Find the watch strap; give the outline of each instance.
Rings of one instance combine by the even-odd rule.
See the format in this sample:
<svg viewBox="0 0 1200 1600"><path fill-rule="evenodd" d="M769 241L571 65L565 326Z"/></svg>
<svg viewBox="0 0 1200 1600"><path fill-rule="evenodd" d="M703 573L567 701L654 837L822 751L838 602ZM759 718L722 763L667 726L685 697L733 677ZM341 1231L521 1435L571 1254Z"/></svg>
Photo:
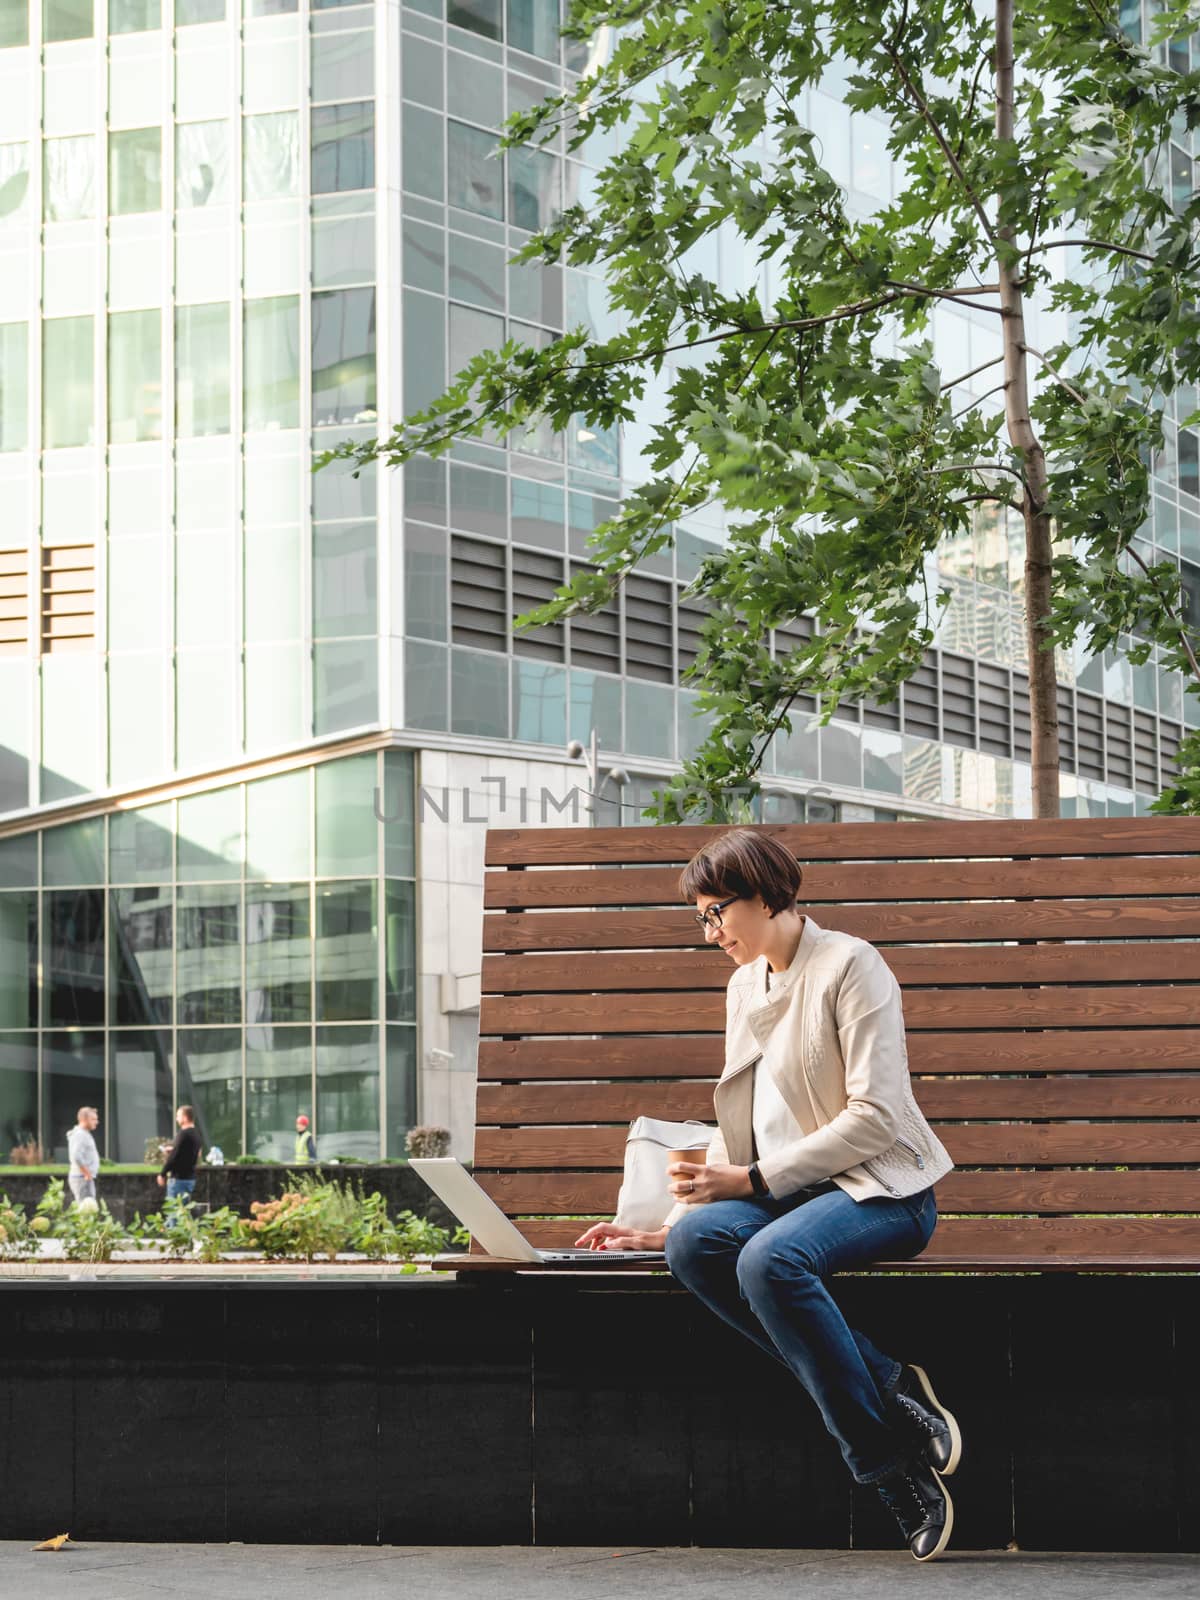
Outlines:
<svg viewBox="0 0 1200 1600"><path fill-rule="evenodd" d="M755 1196L764 1197L769 1194L769 1188L760 1170L756 1159L748 1168L748 1173Z"/></svg>

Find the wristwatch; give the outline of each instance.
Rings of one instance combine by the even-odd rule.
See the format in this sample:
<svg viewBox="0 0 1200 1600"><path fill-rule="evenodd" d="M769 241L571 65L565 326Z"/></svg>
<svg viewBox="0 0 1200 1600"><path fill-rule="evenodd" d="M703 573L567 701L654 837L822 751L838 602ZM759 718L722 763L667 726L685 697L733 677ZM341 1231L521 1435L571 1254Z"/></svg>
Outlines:
<svg viewBox="0 0 1200 1600"><path fill-rule="evenodd" d="M755 1196L764 1197L770 1193L769 1188L759 1169L758 1161L749 1164L748 1174Z"/></svg>

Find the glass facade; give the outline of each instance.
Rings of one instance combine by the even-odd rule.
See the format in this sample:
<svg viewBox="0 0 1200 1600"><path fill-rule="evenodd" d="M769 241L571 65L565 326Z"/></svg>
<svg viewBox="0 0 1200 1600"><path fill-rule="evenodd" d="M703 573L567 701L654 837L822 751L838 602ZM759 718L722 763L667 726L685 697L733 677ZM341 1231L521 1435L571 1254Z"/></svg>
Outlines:
<svg viewBox="0 0 1200 1600"><path fill-rule="evenodd" d="M78 1105L91 1102L102 1108L101 1152L118 1161L141 1160L147 1138L169 1134L176 1104L195 1104L205 1144L219 1144L227 1157L291 1158L297 1114L312 1117L320 1155L370 1159L399 1154L416 1109L416 966L412 756L390 749L345 757L283 774L0 840L0 1159L29 1136L39 1138L52 1159L62 1159Z"/></svg>

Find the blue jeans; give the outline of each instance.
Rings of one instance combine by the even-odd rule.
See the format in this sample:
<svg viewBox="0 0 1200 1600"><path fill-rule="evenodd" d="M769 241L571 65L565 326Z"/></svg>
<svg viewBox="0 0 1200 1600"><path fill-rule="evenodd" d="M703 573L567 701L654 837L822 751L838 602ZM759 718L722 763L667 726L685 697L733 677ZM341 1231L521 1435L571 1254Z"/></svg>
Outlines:
<svg viewBox="0 0 1200 1600"><path fill-rule="evenodd" d="M905 1259L919 1254L931 1238L938 1217L932 1188L906 1198L856 1201L834 1185L827 1193L805 1190L781 1200L769 1197L720 1201L697 1206L670 1228L666 1246L667 1262L674 1276L717 1315L787 1367L812 1397L855 1479L870 1484L901 1466L911 1452L886 1417L885 1404L903 1371L900 1363L879 1351L865 1335L850 1329L824 1281L834 1272L858 1269L878 1259Z"/></svg>
<svg viewBox="0 0 1200 1600"><path fill-rule="evenodd" d="M178 1198L183 1199L188 1198L192 1195L196 1182L195 1178L184 1179L168 1176L166 1187L166 1199Z"/></svg>

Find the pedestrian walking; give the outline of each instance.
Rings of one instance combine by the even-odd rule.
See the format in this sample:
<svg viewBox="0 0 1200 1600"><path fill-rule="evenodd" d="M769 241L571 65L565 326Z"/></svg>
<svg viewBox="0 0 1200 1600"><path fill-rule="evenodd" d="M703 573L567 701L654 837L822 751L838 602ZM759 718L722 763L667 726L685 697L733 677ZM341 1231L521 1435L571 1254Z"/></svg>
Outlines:
<svg viewBox="0 0 1200 1600"><path fill-rule="evenodd" d="M99 1124L99 1113L95 1107L83 1106L78 1109L76 1126L69 1130L67 1139L69 1160L68 1184L76 1202L87 1198L96 1199L96 1185L100 1164L100 1157L93 1133Z"/></svg>
<svg viewBox="0 0 1200 1600"><path fill-rule="evenodd" d="M188 1104L179 1107L176 1116L178 1131L157 1180L160 1187L166 1185L166 1199L190 1198L195 1188L195 1171L201 1152L201 1139L195 1124L194 1108Z"/></svg>
<svg viewBox="0 0 1200 1600"><path fill-rule="evenodd" d="M296 1134L294 1150L294 1161L299 1164L310 1164L315 1162L317 1158L315 1138L310 1128L309 1118L304 1113L296 1117Z"/></svg>

